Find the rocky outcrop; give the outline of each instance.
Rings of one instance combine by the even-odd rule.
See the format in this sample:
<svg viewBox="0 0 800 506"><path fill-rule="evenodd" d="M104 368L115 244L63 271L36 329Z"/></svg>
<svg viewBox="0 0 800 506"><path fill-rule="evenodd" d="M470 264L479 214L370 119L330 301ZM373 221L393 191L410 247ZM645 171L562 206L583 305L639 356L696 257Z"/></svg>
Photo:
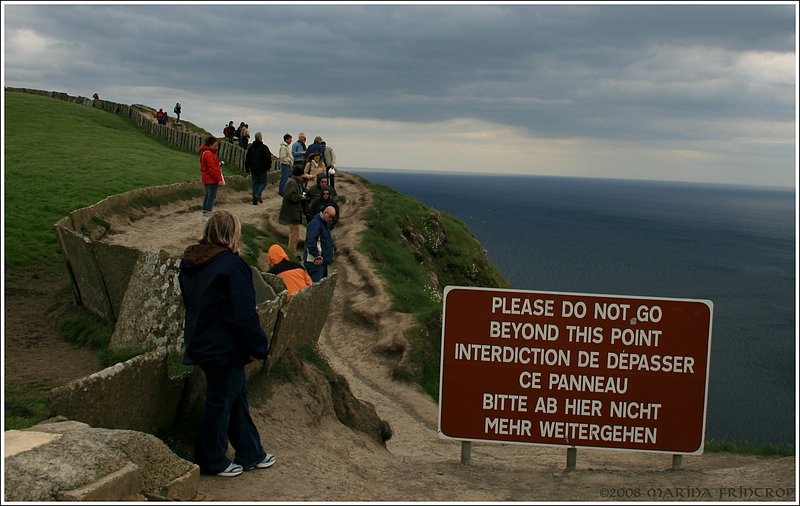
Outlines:
<svg viewBox="0 0 800 506"><path fill-rule="evenodd" d="M5 432L4 456L4 501L139 501L154 499L186 501L196 499L199 476L199 467L177 456L160 440L152 435L136 431L95 428L83 423L58 419L44 422L26 430Z"/></svg>

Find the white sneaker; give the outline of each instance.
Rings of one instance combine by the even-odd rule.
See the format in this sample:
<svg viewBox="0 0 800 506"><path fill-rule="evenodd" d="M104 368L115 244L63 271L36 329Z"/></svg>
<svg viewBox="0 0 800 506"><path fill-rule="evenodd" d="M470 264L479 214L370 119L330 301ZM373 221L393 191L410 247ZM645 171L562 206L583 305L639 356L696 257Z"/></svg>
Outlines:
<svg viewBox="0 0 800 506"><path fill-rule="evenodd" d="M276 459L274 455L267 452L263 460L253 466L247 469L248 471L254 469L263 469L271 467L276 461Z"/></svg>
<svg viewBox="0 0 800 506"><path fill-rule="evenodd" d="M222 472L216 474L217 476L226 477L234 477L242 474L243 470L242 466L234 463L230 463L228 467Z"/></svg>

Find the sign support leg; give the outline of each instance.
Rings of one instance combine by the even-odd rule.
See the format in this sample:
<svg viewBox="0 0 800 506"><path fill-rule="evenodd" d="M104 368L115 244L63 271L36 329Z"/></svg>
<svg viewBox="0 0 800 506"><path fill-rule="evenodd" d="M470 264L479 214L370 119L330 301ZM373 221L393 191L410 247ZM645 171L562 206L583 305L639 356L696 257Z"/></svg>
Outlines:
<svg viewBox="0 0 800 506"><path fill-rule="evenodd" d="M672 470L676 470L680 468L682 464L682 455L677 454L673 454L672 459Z"/></svg>
<svg viewBox="0 0 800 506"><path fill-rule="evenodd" d="M566 470L573 470L576 468L577 458L577 448L568 448L567 451Z"/></svg>
<svg viewBox="0 0 800 506"><path fill-rule="evenodd" d="M467 441L462 441L461 446L461 458L460 462L464 465L469 465L471 457L471 442Z"/></svg>

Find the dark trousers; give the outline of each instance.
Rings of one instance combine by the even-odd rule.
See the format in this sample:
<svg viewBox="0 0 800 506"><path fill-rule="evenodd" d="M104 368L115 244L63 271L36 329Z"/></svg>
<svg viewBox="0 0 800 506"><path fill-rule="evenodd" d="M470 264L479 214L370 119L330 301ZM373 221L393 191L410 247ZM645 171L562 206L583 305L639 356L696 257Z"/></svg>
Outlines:
<svg viewBox="0 0 800 506"><path fill-rule="evenodd" d="M267 184L267 173L258 173L254 172L251 173L252 181L252 199L255 203L256 199L261 196Z"/></svg>
<svg viewBox="0 0 800 506"><path fill-rule="evenodd" d="M328 273L328 265L326 264L316 265L312 262L305 261L304 264L309 275L313 282L315 283L326 277Z"/></svg>
<svg viewBox="0 0 800 506"><path fill-rule="evenodd" d="M248 392L244 366L223 367L201 366L205 374L207 384L205 405L195 446L195 460L204 474L216 474L225 470L231 462L226 455L229 440L235 451L235 462L246 468L252 467L267 455L261 444L259 433L249 414Z"/></svg>

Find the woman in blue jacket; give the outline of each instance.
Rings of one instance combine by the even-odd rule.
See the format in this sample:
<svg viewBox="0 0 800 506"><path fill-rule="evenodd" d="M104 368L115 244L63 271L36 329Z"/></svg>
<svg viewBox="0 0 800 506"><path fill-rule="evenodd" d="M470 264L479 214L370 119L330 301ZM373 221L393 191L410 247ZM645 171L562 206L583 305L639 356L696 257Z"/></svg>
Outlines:
<svg viewBox="0 0 800 506"><path fill-rule="evenodd" d="M185 309L185 344L184 365L198 365L203 371L207 381L206 401L195 446L195 459L203 473L228 477L237 476L245 470L271 467L276 459L262 447L259 434L250 416L245 371L245 364L266 359L269 344L258 318L251 268L239 255L241 228L238 218L224 209L212 213L203 230L203 236L199 243L189 246L185 251L180 265L179 282ZM229 439L235 451L234 463L226 457Z"/></svg>

